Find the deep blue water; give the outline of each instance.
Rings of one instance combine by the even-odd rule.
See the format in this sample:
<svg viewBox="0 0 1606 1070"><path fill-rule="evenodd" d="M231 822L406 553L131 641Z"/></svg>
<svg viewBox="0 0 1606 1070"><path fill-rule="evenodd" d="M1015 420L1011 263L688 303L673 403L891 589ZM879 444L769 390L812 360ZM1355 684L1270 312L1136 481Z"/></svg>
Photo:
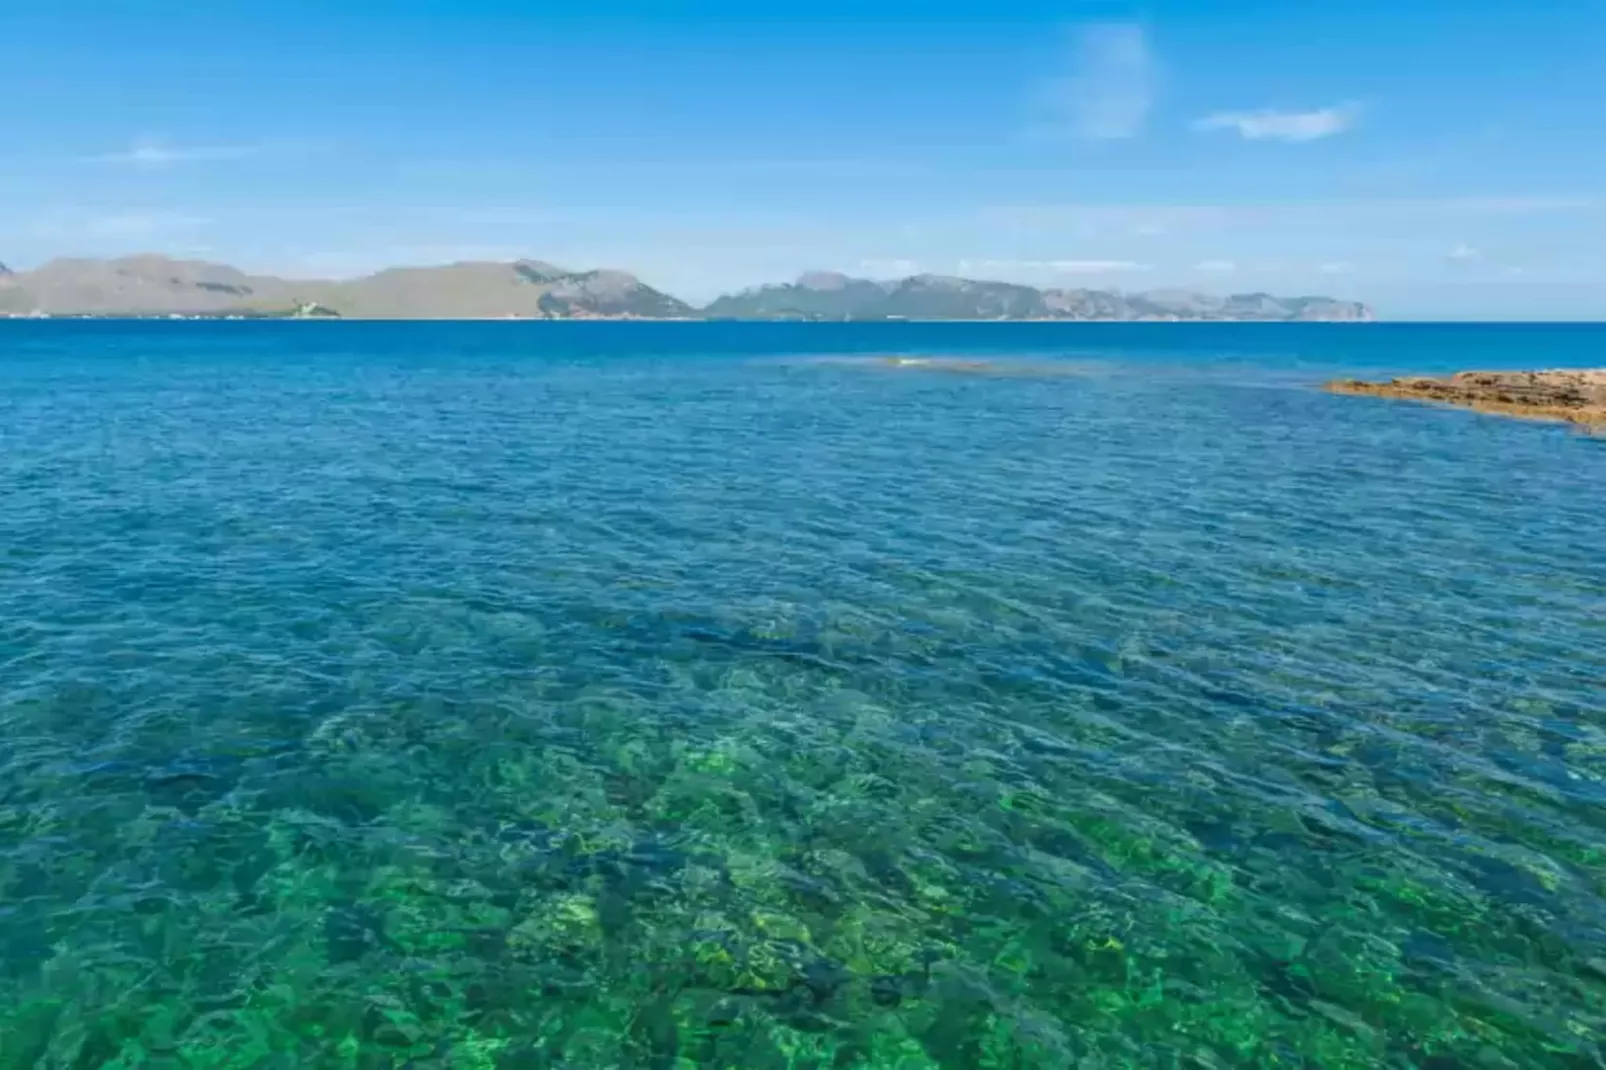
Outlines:
<svg viewBox="0 0 1606 1070"><path fill-rule="evenodd" d="M1600 1067L1606 997L1606 442L1554 426L1318 392L1329 375L1606 365L1606 327L1580 326L473 324L0 322L0 1067ZM965 374L840 359L889 354L995 358L1017 374Z"/></svg>

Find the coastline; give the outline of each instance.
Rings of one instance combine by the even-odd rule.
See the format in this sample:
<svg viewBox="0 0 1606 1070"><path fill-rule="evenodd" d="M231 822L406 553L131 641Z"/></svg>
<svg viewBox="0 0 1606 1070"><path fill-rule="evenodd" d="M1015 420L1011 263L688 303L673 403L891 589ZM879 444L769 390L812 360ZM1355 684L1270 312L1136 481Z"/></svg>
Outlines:
<svg viewBox="0 0 1606 1070"><path fill-rule="evenodd" d="M207 322L351 322L374 323L532 323L581 322L834 324L1082 324L1086 325L1139 324L1169 325L1228 324L1364 326L1410 321L1335 318L1321 319L1134 317L981 317L924 318L900 317L835 318L692 316L659 317L628 315L513 316L428 316L406 317L384 316L206 313L125 313L0 313L0 321Z"/></svg>
<svg viewBox="0 0 1606 1070"><path fill-rule="evenodd" d="M1340 395L1375 397L1464 408L1483 413L1526 419L1557 421L1594 428L1606 427L1606 369L1570 369L1542 371L1463 372L1441 377L1421 376L1401 377L1382 382L1348 379L1331 381L1323 385L1327 392Z"/></svg>

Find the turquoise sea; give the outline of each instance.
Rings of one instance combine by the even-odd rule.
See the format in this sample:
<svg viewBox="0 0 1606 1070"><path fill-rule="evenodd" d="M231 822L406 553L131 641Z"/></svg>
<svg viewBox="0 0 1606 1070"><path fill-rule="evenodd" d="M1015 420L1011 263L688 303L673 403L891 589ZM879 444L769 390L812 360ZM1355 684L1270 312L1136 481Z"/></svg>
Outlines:
<svg viewBox="0 0 1606 1070"><path fill-rule="evenodd" d="M1606 442L1559 427L1318 392L1328 375L1606 364L1606 326L477 324L0 322L0 1068L863 1068L1603 1067L1606 1057ZM996 375L867 363L872 355L955 356L1001 362Z"/></svg>

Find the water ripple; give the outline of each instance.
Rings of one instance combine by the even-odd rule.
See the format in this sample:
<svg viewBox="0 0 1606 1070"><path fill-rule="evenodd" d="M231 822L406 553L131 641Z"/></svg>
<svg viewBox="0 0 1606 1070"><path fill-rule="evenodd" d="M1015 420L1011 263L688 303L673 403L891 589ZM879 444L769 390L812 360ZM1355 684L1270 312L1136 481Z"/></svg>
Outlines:
<svg viewBox="0 0 1606 1070"><path fill-rule="evenodd" d="M1382 366L1450 343L1430 334L1276 335L1300 353L1269 359L1265 334L1159 333L1130 349L997 342L909 327L934 352L1013 360L1008 376L782 357L906 352L884 336L665 326L555 336L336 325L18 326L0 367L0 1066L1593 1066L1606 1027L1606 454L1560 429L1315 393L1300 362ZM1033 363L1066 358L1075 374L1029 375Z"/></svg>

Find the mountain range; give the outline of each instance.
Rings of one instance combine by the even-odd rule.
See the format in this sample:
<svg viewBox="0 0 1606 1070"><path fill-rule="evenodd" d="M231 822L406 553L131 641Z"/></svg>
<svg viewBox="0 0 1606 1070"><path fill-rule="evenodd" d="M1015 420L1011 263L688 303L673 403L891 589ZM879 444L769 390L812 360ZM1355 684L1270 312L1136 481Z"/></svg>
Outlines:
<svg viewBox="0 0 1606 1070"><path fill-rule="evenodd" d="M1174 320L1369 321L1374 315L1366 305L1319 296L1277 297L1262 293L1217 296L1177 290L1130 293L1085 289L1042 289L1016 284L924 274L889 282L859 279L836 273L810 273L791 283L763 286L721 297L701 309L651 287L629 273L611 270L572 271L539 261L457 263L443 266L394 268L351 280L298 280L249 274L225 265L147 255L110 260L58 259L26 272L13 272L0 265L0 315L102 316L305 317L376 319L551 319L968 320Z"/></svg>

